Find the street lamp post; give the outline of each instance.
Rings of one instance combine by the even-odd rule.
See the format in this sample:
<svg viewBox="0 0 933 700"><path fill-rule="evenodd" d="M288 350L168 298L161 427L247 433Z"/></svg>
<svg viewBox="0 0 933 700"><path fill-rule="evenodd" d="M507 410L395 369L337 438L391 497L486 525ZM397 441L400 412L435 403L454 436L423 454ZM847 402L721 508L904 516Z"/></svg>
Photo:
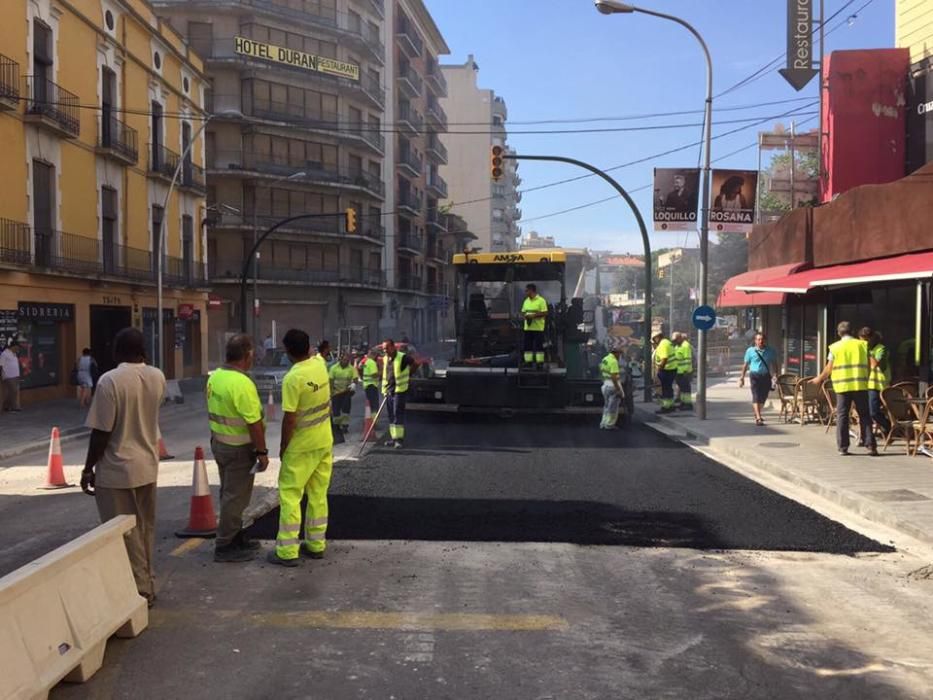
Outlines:
<svg viewBox="0 0 933 700"><path fill-rule="evenodd" d="M707 68L704 139L704 163L702 189L700 241L700 305L708 305L708 266L709 234L708 211L710 200L711 155L711 129L713 90L713 70L711 57L707 44L697 30L690 24L679 17L639 7L614 0L594 0L595 7L601 14L627 14L636 12L675 22L688 30L699 42L704 52ZM699 329L698 338L698 355L696 409L699 419L706 419L707 357L707 332Z"/></svg>

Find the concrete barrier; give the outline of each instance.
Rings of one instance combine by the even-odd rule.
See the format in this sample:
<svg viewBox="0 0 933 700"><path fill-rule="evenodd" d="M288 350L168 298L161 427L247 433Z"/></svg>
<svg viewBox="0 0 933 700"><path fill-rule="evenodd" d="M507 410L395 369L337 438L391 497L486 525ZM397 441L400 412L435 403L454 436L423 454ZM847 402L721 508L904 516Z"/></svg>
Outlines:
<svg viewBox="0 0 933 700"><path fill-rule="evenodd" d="M120 637L136 637L148 624L147 601L138 594L122 536L135 526L135 516L116 517L67 544L20 568L0 579L0 657L2 664L0 675L0 700L46 698L50 689L60 681L85 682L101 667L107 641L113 633Z"/></svg>

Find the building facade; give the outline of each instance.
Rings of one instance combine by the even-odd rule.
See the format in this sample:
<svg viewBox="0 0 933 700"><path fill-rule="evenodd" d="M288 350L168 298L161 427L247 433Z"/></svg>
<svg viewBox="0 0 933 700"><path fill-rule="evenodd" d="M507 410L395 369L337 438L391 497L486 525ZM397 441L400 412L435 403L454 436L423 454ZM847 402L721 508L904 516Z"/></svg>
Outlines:
<svg viewBox="0 0 933 700"><path fill-rule="evenodd" d="M387 152L386 182L391 184L391 195L386 208L394 214L386 217L388 234L386 264L389 291L383 328L386 335L405 336L416 342L432 342L439 339L442 318L448 303L449 252L444 243L447 220L440 205L448 196L448 186L440 171L449 158L440 137L447 129L447 116L441 102L447 94L448 87L437 58L449 52L446 42L422 0L395 0L391 3L393 40L389 58L390 62L386 122L394 126L387 135Z"/></svg>
<svg viewBox="0 0 933 700"><path fill-rule="evenodd" d="M504 175L497 183L490 178L490 152L493 145L508 149L506 123L508 114L506 101L491 90L478 87L479 66L470 54L464 64L441 66L450 88L449 95L441 102L453 123L466 125L453 130L484 133L450 133L441 139L450 154L450 163L441 170L449 184L450 194L448 201L467 222L471 230L478 238L475 245L484 251L491 252L518 250L521 231L518 222L521 218L518 167L518 160L504 160ZM487 134L483 125L489 125Z"/></svg>
<svg viewBox="0 0 933 700"><path fill-rule="evenodd" d="M226 338L241 326L240 279L248 260L247 330L258 339L295 327L305 330L316 342L347 326L367 326L377 336L386 281L384 270L385 229L382 218L386 192L383 180L385 145L382 129L386 95L385 7L378 0L157 0L156 7L203 58L210 86L208 108L212 117L206 133L208 200L214 213L208 224L208 256L212 293L210 319L211 362L220 362ZM357 231L348 231L343 212L350 207L357 212ZM258 259L248 257L256 241L275 225L279 226L258 246Z"/></svg>
<svg viewBox="0 0 933 700"><path fill-rule="evenodd" d="M908 78L906 119L907 123L906 145L907 157L907 171L912 172L933 160L933 0L897 0L895 8L896 16L896 46L910 51L910 68Z"/></svg>
<svg viewBox="0 0 933 700"><path fill-rule="evenodd" d="M163 368L170 379L206 372L206 240L201 223L206 218L203 138L205 84L201 63L177 33L160 21L145 0L76 0L65 4L51 0L5 0L5 21L0 26L0 143L4 144L0 190L0 342L19 337L25 403L71 395L70 373L82 348L90 347L102 371L113 367L112 340L120 329L133 325L145 331L151 360L158 358L157 343L161 325ZM158 323L157 280L162 269L163 319Z"/></svg>

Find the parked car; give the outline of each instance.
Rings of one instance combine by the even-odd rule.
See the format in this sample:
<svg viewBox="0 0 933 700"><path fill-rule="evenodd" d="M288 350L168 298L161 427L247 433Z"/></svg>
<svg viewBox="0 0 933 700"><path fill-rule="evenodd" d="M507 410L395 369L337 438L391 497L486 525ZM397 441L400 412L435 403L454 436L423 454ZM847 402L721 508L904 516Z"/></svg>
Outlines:
<svg viewBox="0 0 933 700"><path fill-rule="evenodd" d="M266 401L270 391L276 401L281 401L282 383L285 376L292 364L285 350L275 350L268 353L252 368L251 375L256 385L262 401Z"/></svg>

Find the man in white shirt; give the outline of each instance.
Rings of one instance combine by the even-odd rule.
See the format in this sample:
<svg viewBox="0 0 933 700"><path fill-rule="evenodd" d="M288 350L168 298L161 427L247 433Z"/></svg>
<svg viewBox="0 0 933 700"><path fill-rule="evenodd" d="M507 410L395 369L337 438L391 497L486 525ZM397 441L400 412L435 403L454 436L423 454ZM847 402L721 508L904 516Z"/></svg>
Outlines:
<svg viewBox="0 0 933 700"><path fill-rule="evenodd" d="M155 598L154 578L152 565L155 531L156 484L159 460L159 409L164 397L166 383L163 373L158 369L145 364L144 337L137 328L125 328L118 333L114 342L114 358L118 363L118 367L100 376L85 425L92 429L86 462L81 478L82 490L95 497L98 510L102 522L123 514L136 515L136 527L124 536L138 591L152 604Z"/></svg>
<svg viewBox="0 0 933 700"><path fill-rule="evenodd" d="M7 348L0 352L0 377L2 377L3 403L2 408L4 412L10 411L17 412L21 411L19 401L20 367L18 358L19 346L18 341L14 339L9 344Z"/></svg>

